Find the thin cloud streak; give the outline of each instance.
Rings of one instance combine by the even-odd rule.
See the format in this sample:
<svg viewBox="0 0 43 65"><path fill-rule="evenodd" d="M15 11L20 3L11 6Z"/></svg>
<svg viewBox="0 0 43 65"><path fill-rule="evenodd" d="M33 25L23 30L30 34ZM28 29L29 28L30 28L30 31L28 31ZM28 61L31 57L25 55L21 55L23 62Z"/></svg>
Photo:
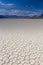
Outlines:
<svg viewBox="0 0 43 65"><path fill-rule="evenodd" d="M15 5L11 3L8 3L6 4L2 2L0 2L0 8L10 9L15 7Z"/></svg>

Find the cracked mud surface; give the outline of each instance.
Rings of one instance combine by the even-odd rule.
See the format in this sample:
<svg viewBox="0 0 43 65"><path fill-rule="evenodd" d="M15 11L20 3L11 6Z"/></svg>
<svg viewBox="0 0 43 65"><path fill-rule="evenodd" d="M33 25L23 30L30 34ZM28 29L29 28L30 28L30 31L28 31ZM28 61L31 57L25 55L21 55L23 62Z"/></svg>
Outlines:
<svg viewBox="0 0 43 65"><path fill-rule="evenodd" d="M0 65L43 65L43 43L36 41L37 42L30 40L31 41L27 40L29 41L25 40L21 40L23 39L21 38L20 37L23 35L19 36L21 34L18 33L16 36L14 32L14 34L7 33L3 33L5 34L1 34L0 37ZM16 38L18 34L18 37L20 38L16 39ZM1 38L1 36L2 36L2 37Z"/></svg>
<svg viewBox="0 0 43 65"><path fill-rule="evenodd" d="M0 65L43 65L43 19L0 19Z"/></svg>

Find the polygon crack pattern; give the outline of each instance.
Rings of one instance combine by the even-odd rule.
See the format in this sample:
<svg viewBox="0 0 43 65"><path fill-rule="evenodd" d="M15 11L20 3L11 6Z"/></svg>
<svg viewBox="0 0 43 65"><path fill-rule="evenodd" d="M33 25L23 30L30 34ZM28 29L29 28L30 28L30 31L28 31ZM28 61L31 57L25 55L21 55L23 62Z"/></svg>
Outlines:
<svg viewBox="0 0 43 65"><path fill-rule="evenodd" d="M2 36L0 39L0 65L43 65L43 44L40 42L36 42L31 40L31 41L24 40L18 39L19 40L15 39L16 38L11 35L9 37L9 33L8 36L4 35L4 39ZM13 38L12 39L12 37L13 37ZM37 40L36 39L36 41L37 41Z"/></svg>

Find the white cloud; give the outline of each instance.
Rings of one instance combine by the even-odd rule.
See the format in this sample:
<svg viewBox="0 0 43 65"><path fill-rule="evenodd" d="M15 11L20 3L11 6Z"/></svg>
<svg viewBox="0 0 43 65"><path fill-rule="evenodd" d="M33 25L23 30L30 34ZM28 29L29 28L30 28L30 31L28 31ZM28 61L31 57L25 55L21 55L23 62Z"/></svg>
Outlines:
<svg viewBox="0 0 43 65"><path fill-rule="evenodd" d="M37 12L31 11L19 10L14 9L16 10L13 9L9 10L4 9L0 9L0 16L1 14L4 15L12 15L23 16L29 16L40 15L42 13L40 12L41 13Z"/></svg>
<svg viewBox="0 0 43 65"><path fill-rule="evenodd" d="M4 4L6 3L0 2L0 15L12 15L23 16L27 16L40 15L42 12L42 10L33 11L25 10L18 10L13 8L17 7L13 5L15 4L10 3Z"/></svg>

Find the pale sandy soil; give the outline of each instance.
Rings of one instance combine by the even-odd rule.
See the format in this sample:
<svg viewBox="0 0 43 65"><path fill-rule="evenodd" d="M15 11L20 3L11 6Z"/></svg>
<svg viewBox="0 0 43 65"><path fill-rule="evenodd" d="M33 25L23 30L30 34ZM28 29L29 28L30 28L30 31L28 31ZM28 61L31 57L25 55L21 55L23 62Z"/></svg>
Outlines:
<svg viewBox="0 0 43 65"><path fill-rule="evenodd" d="M43 19L33 19L35 20L31 19L32 20L28 19L0 19L0 65L43 65Z"/></svg>

